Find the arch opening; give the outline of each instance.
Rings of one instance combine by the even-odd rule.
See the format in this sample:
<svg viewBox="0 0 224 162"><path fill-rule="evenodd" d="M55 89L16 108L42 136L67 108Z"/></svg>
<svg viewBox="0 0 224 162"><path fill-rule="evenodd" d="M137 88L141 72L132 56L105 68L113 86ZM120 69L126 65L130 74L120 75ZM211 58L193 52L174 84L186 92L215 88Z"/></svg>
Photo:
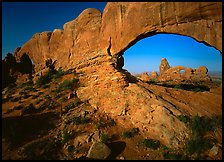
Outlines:
<svg viewBox="0 0 224 162"><path fill-rule="evenodd" d="M162 58L166 58L172 67L180 66L184 66L186 68L192 69L196 69L201 66L205 66L208 70L208 74L218 73L222 73L222 57L220 51L204 42L200 42L190 37L177 34L163 33L152 33L146 37L141 36L137 40L133 41L123 53L124 61L124 65L123 69L128 71L130 73L135 76L139 76L144 73L148 73L150 75L157 73L157 75L160 75L160 70L159 68ZM182 75L185 74L186 70L181 68L177 73ZM192 70L188 70L190 74L193 73Z"/></svg>

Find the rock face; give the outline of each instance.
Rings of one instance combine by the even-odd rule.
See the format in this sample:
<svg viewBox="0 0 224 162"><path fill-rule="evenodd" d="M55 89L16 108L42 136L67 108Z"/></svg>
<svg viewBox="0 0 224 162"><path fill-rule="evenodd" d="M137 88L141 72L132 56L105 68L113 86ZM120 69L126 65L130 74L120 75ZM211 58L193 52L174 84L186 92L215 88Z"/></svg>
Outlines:
<svg viewBox="0 0 224 162"><path fill-rule="evenodd" d="M210 76L208 74L208 70L205 66L201 66L196 69L188 68L181 66L170 67L167 60L164 58L162 58L160 65L160 75L158 78L159 81L171 81L180 82L184 81L193 82L210 82L212 81Z"/></svg>
<svg viewBox="0 0 224 162"><path fill-rule="evenodd" d="M135 80L129 81L130 75L125 71L121 69L124 62L122 56L124 51L141 39L160 33L175 33L192 37L199 41L205 42L221 51L222 51L222 2L123 2L109 2L106 6L102 15L97 9L86 9L74 20L64 24L62 31L57 29L52 32L35 33L32 38L19 49L15 50L14 56L18 62L25 52L33 62L35 73L39 73L46 68L45 60L52 59L57 70L60 66L64 71L73 68L78 72L82 72L84 75L78 79L83 86L77 89L77 96L82 100L88 100L92 106L109 115L116 119L126 127L128 127L130 123L139 129L145 137L159 140L165 145L169 147L181 147L185 139L187 139L189 132L185 125L176 118L175 114L180 114L179 110L168 102L157 96L143 87L135 83ZM193 73L191 69L185 70L189 73Z"/></svg>
<svg viewBox="0 0 224 162"><path fill-rule="evenodd" d="M71 67L76 67L83 63L83 64L87 64L89 60L102 54L116 55L120 56L125 50L141 39L159 33L175 33L192 37L199 41L202 41L208 43L222 52L222 2L140 2L130 3L122 2L114 3L112 2L107 4L102 15L97 9L86 9L74 20L67 23L63 26L63 30L56 29L52 32L44 32L35 34L28 42L15 52L15 57L21 57L23 53L27 53L33 61L36 66L36 71L41 70L41 67L47 58L52 58L53 61L57 60L56 68L61 67L65 69Z"/></svg>

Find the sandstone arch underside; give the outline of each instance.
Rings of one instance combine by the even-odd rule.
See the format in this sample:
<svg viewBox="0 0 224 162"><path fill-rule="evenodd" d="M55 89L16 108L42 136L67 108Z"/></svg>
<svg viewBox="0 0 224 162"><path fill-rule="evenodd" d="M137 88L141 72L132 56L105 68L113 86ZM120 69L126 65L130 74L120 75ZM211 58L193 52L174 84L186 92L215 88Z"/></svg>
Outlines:
<svg viewBox="0 0 224 162"><path fill-rule="evenodd" d="M198 41L203 41L222 52L222 2L109 2L102 13L95 9L86 9L74 20L64 24L63 30L56 29L52 32L44 32L35 34L30 40L19 49L15 50L14 54L18 60L24 53L28 54L35 64L35 72L38 72L45 68L45 61L49 58L56 62L56 68L61 67L65 69L74 68L78 71L81 70L86 74L80 80L84 85L77 90L77 95L83 100L88 100L92 106L112 116L116 117L118 121L126 126L132 124L139 128L143 135L159 140L166 145L172 147L176 147L180 146L181 142L188 137L188 132L184 123L180 122L175 116L182 113L180 110L144 88L134 83L130 83L127 79L127 73L121 71L115 66L118 60L115 58L123 53L129 47L139 40L150 35L163 32L168 33L174 33L189 36L194 38ZM171 126L175 123L175 127Z"/></svg>

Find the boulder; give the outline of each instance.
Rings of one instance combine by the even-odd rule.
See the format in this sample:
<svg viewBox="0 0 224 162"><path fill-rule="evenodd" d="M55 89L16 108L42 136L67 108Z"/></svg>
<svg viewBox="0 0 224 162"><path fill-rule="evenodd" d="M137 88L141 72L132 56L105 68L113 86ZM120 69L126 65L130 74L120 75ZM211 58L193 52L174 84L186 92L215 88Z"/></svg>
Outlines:
<svg viewBox="0 0 224 162"><path fill-rule="evenodd" d="M96 159L103 160L108 158L111 152L111 151L106 144L105 144L101 142L94 142L90 148L88 152L87 157L91 159Z"/></svg>

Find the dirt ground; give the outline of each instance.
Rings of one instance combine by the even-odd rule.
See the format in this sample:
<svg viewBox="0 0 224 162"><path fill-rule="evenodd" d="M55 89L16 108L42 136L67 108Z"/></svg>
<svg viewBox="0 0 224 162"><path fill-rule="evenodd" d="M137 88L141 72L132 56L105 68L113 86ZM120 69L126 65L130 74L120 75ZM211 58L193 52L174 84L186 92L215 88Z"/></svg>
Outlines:
<svg viewBox="0 0 224 162"><path fill-rule="evenodd" d="M93 108L88 102L82 102L67 111L60 109L71 103L77 103L77 97L75 96L68 99L69 90L65 90L61 92L54 92L57 86L66 79L72 78L70 74L56 79L46 88L39 88L34 85L28 86L19 86L12 88L2 94L2 160L42 159L85 159L88 151L93 142L92 140L88 140L91 134L98 131L102 134L106 135L107 139L106 143L111 150L111 154L108 159L125 160L155 160L157 159L164 160L164 154L168 149L162 145L157 149L147 148L142 142L144 139L140 132L132 137L125 137L122 133L126 131L130 131L134 128L125 128L110 117ZM216 115L222 116L222 102L222 87L217 87L212 89L208 92L194 92L182 90L175 90L171 88L139 82L143 86L164 99L181 108L183 112L189 115L195 115L195 108L200 114L209 116ZM25 107L31 104L32 103L35 109L24 113L20 106ZM71 122L67 119L76 119L81 116L88 120L79 123ZM222 133L213 133L218 139L221 149L222 147ZM209 157L206 159L222 159L222 155L220 151L216 157ZM77 146L75 142L79 136L81 138ZM63 134L64 130L69 131ZM70 135L66 137L66 133ZM60 142L66 140L64 143Z"/></svg>

